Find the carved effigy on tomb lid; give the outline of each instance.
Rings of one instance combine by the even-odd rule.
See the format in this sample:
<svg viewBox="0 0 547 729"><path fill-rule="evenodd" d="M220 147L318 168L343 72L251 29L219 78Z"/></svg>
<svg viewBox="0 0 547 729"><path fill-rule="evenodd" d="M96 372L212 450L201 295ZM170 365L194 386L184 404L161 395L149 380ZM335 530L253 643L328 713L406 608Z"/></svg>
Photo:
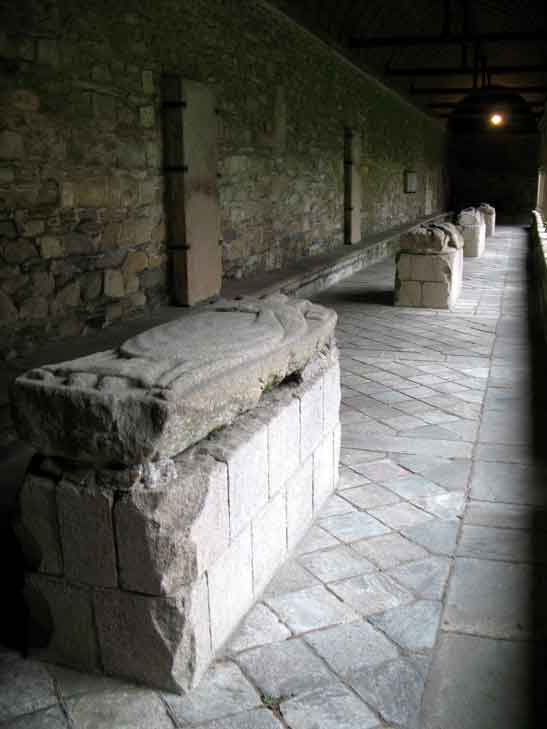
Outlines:
<svg viewBox="0 0 547 729"><path fill-rule="evenodd" d="M335 312L303 300L291 300L281 294L259 300L221 301L129 339L117 349L97 353L87 357L30 371L16 379L11 392L13 415L20 436L44 454L64 457L83 462L119 464L141 463L181 452L217 428L229 424L239 414L255 406L265 389L302 369L333 336L336 319Z"/></svg>

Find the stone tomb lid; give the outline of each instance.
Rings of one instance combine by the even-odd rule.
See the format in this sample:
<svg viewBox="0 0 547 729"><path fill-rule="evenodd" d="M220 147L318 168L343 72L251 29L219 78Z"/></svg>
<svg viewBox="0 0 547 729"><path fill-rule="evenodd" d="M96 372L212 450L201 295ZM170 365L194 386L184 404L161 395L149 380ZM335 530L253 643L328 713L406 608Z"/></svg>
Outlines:
<svg viewBox="0 0 547 729"><path fill-rule="evenodd" d="M459 225L466 226L479 226L483 224L483 219L481 214L478 209L473 207L469 207L464 209L459 213L458 220Z"/></svg>
<svg viewBox="0 0 547 729"><path fill-rule="evenodd" d="M336 315L332 310L306 301L275 295L264 299L224 300L201 308L197 311L133 337L116 349L30 371L16 378L11 391L12 412L19 435L43 453L96 464L135 464L177 454L202 439L212 431L228 424L239 414L255 406L264 389L303 369L316 354L327 347L334 334Z"/></svg>
<svg viewBox="0 0 547 729"><path fill-rule="evenodd" d="M457 227L450 223L438 223L418 226L400 237L400 251L405 253L428 254L437 253L439 254L448 252L452 248L458 248L463 247L463 239L460 232Z"/></svg>

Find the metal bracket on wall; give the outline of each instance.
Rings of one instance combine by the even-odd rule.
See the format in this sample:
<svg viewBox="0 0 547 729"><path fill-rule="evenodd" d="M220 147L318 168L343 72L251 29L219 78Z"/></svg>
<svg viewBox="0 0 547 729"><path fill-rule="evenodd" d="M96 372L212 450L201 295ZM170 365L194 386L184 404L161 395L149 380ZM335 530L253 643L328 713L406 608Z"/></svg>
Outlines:
<svg viewBox="0 0 547 729"><path fill-rule="evenodd" d="M189 250L191 249L191 245L181 244L167 244L167 249L168 251Z"/></svg>
<svg viewBox="0 0 547 729"><path fill-rule="evenodd" d="M163 171L166 172L183 172L185 173L189 171L188 165L167 165L169 166L164 166Z"/></svg>
<svg viewBox="0 0 547 729"><path fill-rule="evenodd" d="M183 100L181 101L163 101L161 105L165 108L186 108L187 106L187 102Z"/></svg>

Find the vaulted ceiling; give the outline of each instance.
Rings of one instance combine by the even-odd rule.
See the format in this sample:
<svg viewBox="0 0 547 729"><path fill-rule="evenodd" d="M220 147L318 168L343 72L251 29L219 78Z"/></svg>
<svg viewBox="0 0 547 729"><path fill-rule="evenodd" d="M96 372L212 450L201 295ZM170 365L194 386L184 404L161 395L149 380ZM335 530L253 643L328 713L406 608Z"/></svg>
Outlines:
<svg viewBox="0 0 547 729"><path fill-rule="evenodd" d="M279 0L276 4L310 29L344 49L356 63L371 70L385 82L412 97L415 103L437 117L447 118L473 89L505 87L518 93L527 101L531 112L539 118L544 110L547 93L547 0L290 0Z"/></svg>

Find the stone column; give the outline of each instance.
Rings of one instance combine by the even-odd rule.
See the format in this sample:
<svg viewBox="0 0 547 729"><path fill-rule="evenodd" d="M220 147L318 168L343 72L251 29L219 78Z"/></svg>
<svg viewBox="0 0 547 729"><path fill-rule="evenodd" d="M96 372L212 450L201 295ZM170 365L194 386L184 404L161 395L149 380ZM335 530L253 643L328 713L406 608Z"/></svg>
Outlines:
<svg viewBox="0 0 547 729"><path fill-rule="evenodd" d="M464 257L480 257L484 253L486 234L486 228L483 216L479 210L475 208L466 208L459 213L458 220L458 224L462 231L464 242Z"/></svg>

